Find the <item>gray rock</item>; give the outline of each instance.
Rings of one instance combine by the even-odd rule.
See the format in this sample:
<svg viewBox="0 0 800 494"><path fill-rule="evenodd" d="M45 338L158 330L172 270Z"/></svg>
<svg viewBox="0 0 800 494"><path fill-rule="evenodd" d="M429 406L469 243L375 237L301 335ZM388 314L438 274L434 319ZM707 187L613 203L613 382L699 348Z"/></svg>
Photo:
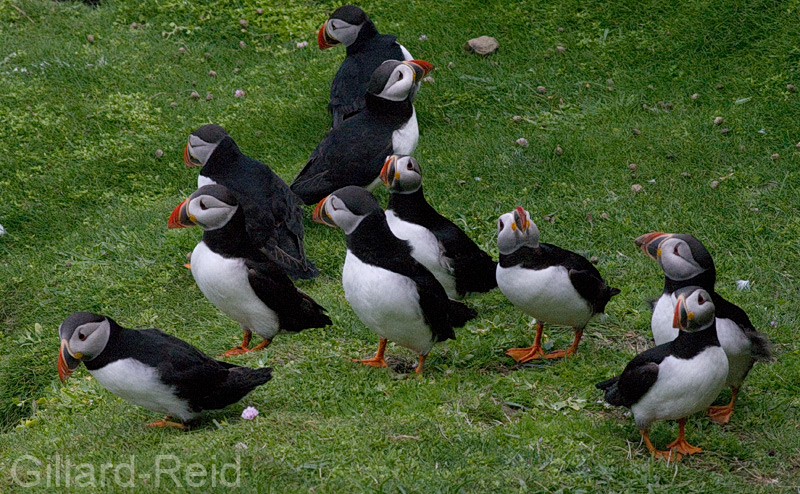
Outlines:
<svg viewBox="0 0 800 494"><path fill-rule="evenodd" d="M499 45L498 41L494 38L489 36L482 36L477 38L471 39L465 43L464 48L477 54L487 56L493 53L498 49Z"/></svg>

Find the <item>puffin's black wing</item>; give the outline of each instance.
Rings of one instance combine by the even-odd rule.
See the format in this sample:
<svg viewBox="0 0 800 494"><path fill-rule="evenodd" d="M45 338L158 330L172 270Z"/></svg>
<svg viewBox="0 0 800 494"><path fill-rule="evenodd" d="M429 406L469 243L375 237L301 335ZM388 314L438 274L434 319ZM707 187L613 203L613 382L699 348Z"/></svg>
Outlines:
<svg viewBox="0 0 800 494"><path fill-rule="evenodd" d="M592 305L592 309L594 313L602 313L611 297L619 293L619 289L609 287L596 271L570 269L568 273L571 283L578 293Z"/></svg>
<svg viewBox="0 0 800 494"><path fill-rule="evenodd" d="M771 349L771 343L766 335L756 330L745 311L738 306L728 301L716 292L712 292L715 306L715 314L717 319L729 319L739 326L751 342L751 354L754 359L758 361L771 361L773 357Z"/></svg>
<svg viewBox="0 0 800 494"><path fill-rule="evenodd" d="M647 350L634 357L618 377L596 384L597 388L605 390L605 400L612 405L629 407L636 403L652 386L656 382L659 371L659 364L669 355L673 345L670 342Z"/></svg>
<svg viewBox="0 0 800 494"><path fill-rule="evenodd" d="M281 329L295 332L310 328L324 327L333 323L325 313L325 309L306 294L297 288L278 266L270 262L258 262L246 260L249 282L258 297L269 307L277 313Z"/></svg>
<svg viewBox="0 0 800 494"><path fill-rule="evenodd" d="M339 188L350 185L365 187L378 178L384 161L392 152L392 128L379 118L375 118L370 111L364 111L353 117L346 120L339 126L331 130L320 143L311 155L305 166L295 178L290 188L306 204L314 204Z"/></svg>

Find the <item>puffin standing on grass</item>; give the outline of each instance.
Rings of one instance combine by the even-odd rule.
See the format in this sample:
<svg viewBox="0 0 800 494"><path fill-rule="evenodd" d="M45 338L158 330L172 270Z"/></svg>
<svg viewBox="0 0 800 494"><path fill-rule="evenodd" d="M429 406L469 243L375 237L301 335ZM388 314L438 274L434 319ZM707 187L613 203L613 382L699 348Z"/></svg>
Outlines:
<svg viewBox="0 0 800 494"><path fill-rule="evenodd" d="M728 358L729 372L726 383L731 389L731 400L727 405L712 407L707 412L713 421L723 424L730 420L738 393L746 377L756 361L766 362L772 360L769 338L755 329L745 311L736 305L726 300L714 290L716 275L714 263L710 253L698 239L688 234L671 234L659 232L653 232L637 237L636 243L647 255L658 262L665 275L664 291L655 303L651 323L654 339L657 345L674 340L679 333L671 327L668 315L676 304L675 291L681 288L693 285L700 286L709 293L716 307L716 325L719 340Z"/></svg>
<svg viewBox="0 0 800 494"><path fill-rule="evenodd" d="M396 37L392 35L380 34L365 12L356 5L345 5L335 10L319 30L317 36L319 49L326 49L341 44L345 46L347 54L331 84L329 110L332 115L332 128L338 127L342 121L362 111L366 105L365 96L367 85L374 70L387 60L403 60L408 61L413 59L410 53L396 41Z"/></svg>
<svg viewBox="0 0 800 494"><path fill-rule="evenodd" d="M422 60L403 61L390 60L382 63L373 73L367 87L365 110L333 129L323 138L291 185L291 189L306 204L315 204L337 189L350 185L357 185L371 190L380 184L380 172L387 156L394 154L412 154L418 142L419 134L413 101L419 82L434 66Z"/></svg>
<svg viewBox="0 0 800 494"><path fill-rule="evenodd" d="M192 253L191 271L197 285L210 302L240 324L244 332L243 344L224 353L223 356L231 356L265 348L280 331L297 332L304 329L328 326L331 322L324 309L309 296L297 288L279 266L251 242L246 229L246 217L234 194L222 185L215 184L201 187L173 210L168 223L169 228L181 228L199 225L205 230L202 239ZM262 337L263 341L253 348L249 348L252 331Z"/></svg>
<svg viewBox="0 0 800 494"><path fill-rule="evenodd" d="M309 279L318 275L318 270L311 261L306 258L303 241L304 233L302 203L283 180L265 164L243 154L228 133L220 125L209 124L199 128L190 135L184 151L184 160L187 167L201 166L197 187L218 183L226 187L234 194L245 213L247 230L254 243L272 260L276 263L293 279Z"/></svg>
<svg viewBox="0 0 800 494"><path fill-rule="evenodd" d="M454 223L438 213L426 200L422 188L421 169L416 159L410 156L391 155L386 161L379 176L392 192L385 213L388 224L394 235L410 243L413 257L431 271L444 288L450 298L461 299L469 292L486 292L498 286L495 275L497 263L483 251Z"/></svg>
<svg viewBox="0 0 800 494"><path fill-rule="evenodd" d="M256 387L271 380L271 367L254 369L214 360L186 342L156 329L133 330L124 328L108 317L87 312L75 312L58 327L61 344L58 360L59 377L63 383L82 362L97 381L110 392L138 406L176 418L180 421L160 420L147 425L154 427L168 426L187 429L186 423L195 420L203 410L221 409L240 400Z"/></svg>
<svg viewBox="0 0 800 494"><path fill-rule="evenodd" d="M500 253L496 276L499 289L516 307L537 319L534 346L510 349L505 353L521 363L540 358L553 359L572 355L576 352L584 328L595 315L603 313L608 300L621 291L607 285L596 268L586 259L578 254L552 245L539 242L539 230L531 220L528 212L519 206L514 211L502 215L498 221L498 248ZM575 329L574 341L568 349L545 354L540 346L544 322L570 326Z"/></svg>
<svg viewBox="0 0 800 494"><path fill-rule="evenodd" d="M690 455L702 451L688 443L685 437L685 423L688 416L709 406L724 387L728 369L728 360L718 340L714 314L715 305L708 292L699 287L685 287L675 292L676 302L673 318L674 327L680 331L675 340L648 350L636 356L619 376L597 384L597 388L605 391L605 401L612 405L630 408L648 450L658 458L679 461L683 455ZM667 446L669 451L659 451L651 443L648 432L650 424L660 420L679 420L679 437Z"/></svg>
<svg viewBox="0 0 800 494"><path fill-rule="evenodd" d="M346 234L347 252L341 277L346 298L361 321L381 338L375 358L355 361L371 366L387 367L384 356L387 339L412 350L419 354L419 363L415 372L421 374L426 357L435 343L455 338L454 327L461 327L477 313L462 303L449 299L443 288L429 271L411 256L411 248L407 242L394 236L389 228L383 211L370 193L361 187L349 186L338 190L319 202L314 211L314 221L341 228Z"/></svg>

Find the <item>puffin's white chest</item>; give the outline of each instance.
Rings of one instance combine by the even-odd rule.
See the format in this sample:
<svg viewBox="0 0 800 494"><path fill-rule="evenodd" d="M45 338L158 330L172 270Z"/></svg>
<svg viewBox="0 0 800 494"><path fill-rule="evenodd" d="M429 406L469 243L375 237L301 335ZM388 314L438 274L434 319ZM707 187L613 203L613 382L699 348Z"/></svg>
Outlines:
<svg viewBox="0 0 800 494"><path fill-rule="evenodd" d="M716 318L716 326L719 341L728 358L729 370L728 376L726 384L731 386L740 387L743 381L753 364L754 360L752 356L752 344L740 326L730 319L722 318Z"/></svg>
<svg viewBox="0 0 800 494"><path fill-rule="evenodd" d="M676 302L675 297L671 294L663 293L656 302L651 319L651 327L655 344L660 345L671 341L678 337L679 330L673 327L674 310Z"/></svg>
<svg viewBox="0 0 800 494"><path fill-rule="evenodd" d="M191 259L191 270L198 287L212 304L240 324L266 339L272 339L279 330L279 321L276 313L260 300L250 285L244 260L236 258L226 258L210 250L202 240L194 249Z"/></svg>
<svg viewBox="0 0 800 494"><path fill-rule="evenodd" d="M515 306L542 322L554 324L571 326L575 328L583 328L593 316L591 306L575 289L570 281L567 268L560 266L553 266L540 270L527 269L520 266L505 268L498 264L496 274L499 289Z"/></svg>
<svg viewBox="0 0 800 494"><path fill-rule="evenodd" d="M167 414L177 417L184 421L193 419L197 414L189 409L187 402L178 398L173 387L163 383L159 378L157 370L133 358L128 358L115 361L99 369L90 372L95 379L110 392L134 404L155 412Z"/></svg>
<svg viewBox="0 0 800 494"><path fill-rule="evenodd" d="M638 427L645 430L653 421L679 419L709 407L724 386L728 370L727 357L720 346L707 347L693 358L685 360L670 355L660 362L657 380L648 391L631 409Z"/></svg>
<svg viewBox="0 0 800 494"><path fill-rule="evenodd" d="M415 284L411 279L380 267L364 263L348 250L343 269L342 280L345 297L361 321L378 335L424 355L430 351L434 342L432 332L425 321L419 302L419 295Z"/></svg>
<svg viewBox="0 0 800 494"><path fill-rule="evenodd" d="M218 182L216 182L212 179L201 174L198 177L197 184L198 182L198 188L200 188L207 185L214 185Z"/></svg>
<svg viewBox="0 0 800 494"><path fill-rule="evenodd" d="M392 138L393 154L402 155L412 155L417 145L419 136L419 132L416 114L415 110L412 105L412 114L408 121L399 128L393 131Z"/></svg>
<svg viewBox="0 0 800 494"><path fill-rule="evenodd" d="M392 210L386 210L385 215L389 226L392 232L396 237L408 241L412 249L412 257L429 270L444 288L449 298L458 298L455 279L450 261L444 254L444 248L431 231L419 225L401 220Z"/></svg>

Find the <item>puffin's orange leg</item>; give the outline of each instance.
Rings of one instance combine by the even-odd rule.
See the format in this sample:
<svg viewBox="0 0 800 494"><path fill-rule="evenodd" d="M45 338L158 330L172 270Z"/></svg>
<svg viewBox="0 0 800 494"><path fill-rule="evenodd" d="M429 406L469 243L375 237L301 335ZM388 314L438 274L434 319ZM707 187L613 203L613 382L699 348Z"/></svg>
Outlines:
<svg viewBox="0 0 800 494"><path fill-rule="evenodd" d="M265 348L269 345L270 345L272 340L270 339L265 339L257 345L250 349L249 351L256 351L261 350Z"/></svg>
<svg viewBox="0 0 800 494"><path fill-rule="evenodd" d="M550 359L560 358L567 357L574 355L577 351L577 349L583 333L583 329L576 329L574 339L571 345L566 351L562 350L558 350L545 355L545 358Z"/></svg>
<svg viewBox="0 0 800 494"><path fill-rule="evenodd" d="M419 357L419 361L418 365L415 370L416 375L417 374L422 374L424 363L426 359L426 355L420 355Z"/></svg>
<svg viewBox="0 0 800 494"><path fill-rule="evenodd" d="M678 419L679 429L679 435L677 439L671 443L667 445L667 448L683 455L691 455L702 451L702 450L689 444L685 437L685 430L686 418Z"/></svg>
<svg viewBox="0 0 800 494"><path fill-rule="evenodd" d="M542 358L545 356L541 346L541 339L543 328L543 323L537 320L536 325L536 334L533 346L526 348L513 348L506 351L505 353L519 363L523 363L532 360Z"/></svg>
<svg viewBox="0 0 800 494"><path fill-rule="evenodd" d="M233 348L227 351L220 356L222 357L226 357L243 354L250 351L249 347L252 335L252 333L249 329L245 329L244 332L243 341L241 345Z"/></svg>
<svg viewBox="0 0 800 494"><path fill-rule="evenodd" d="M646 446L650 452L655 458L667 460L668 462L672 461L677 462L682 459L682 455L676 451L669 450L665 451L657 450L651 442L649 438L649 434L648 430L640 430L644 442Z"/></svg>
<svg viewBox="0 0 800 494"><path fill-rule="evenodd" d="M358 360L360 359L351 359L356 362L375 367L387 367L387 363L384 359L384 355L386 346L388 340L385 338L379 338L379 346L376 354L373 358Z"/></svg>
<svg viewBox="0 0 800 494"><path fill-rule="evenodd" d="M165 417L165 419L155 421L146 425L146 427L170 427L177 428L182 430L186 430L189 428L185 424L168 420L168 417Z"/></svg>
<svg viewBox="0 0 800 494"><path fill-rule="evenodd" d="M740 388L735 387L731 387L732 394L730 402L726 405L722 406L709 407L708 412L709 418L713 421L719 424L723 424L728 423L732 415L734 409L734 405Z"/></svg>

